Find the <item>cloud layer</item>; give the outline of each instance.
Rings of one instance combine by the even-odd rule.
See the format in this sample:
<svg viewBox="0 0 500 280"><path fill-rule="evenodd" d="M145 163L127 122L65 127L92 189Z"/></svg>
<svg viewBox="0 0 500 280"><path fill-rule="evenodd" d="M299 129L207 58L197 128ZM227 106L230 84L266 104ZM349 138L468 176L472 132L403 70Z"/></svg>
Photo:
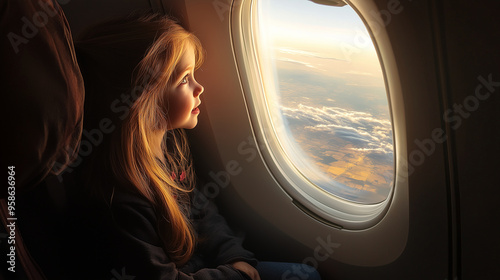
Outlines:
<svg viewBox="0 0 500 280"><path fill-rule="evenodd" d="M284 115L293 126L293 119L305 124L304 129L313 132L321 132L326 137L332 137L339 138L353 145L351 149L359 151L370 151L388 154L393 154L392 132L391 121L378 118L369 113L349 110L337 107L316 107L299 104L296 108L292 108L283 106L281 108Z"/></svg>

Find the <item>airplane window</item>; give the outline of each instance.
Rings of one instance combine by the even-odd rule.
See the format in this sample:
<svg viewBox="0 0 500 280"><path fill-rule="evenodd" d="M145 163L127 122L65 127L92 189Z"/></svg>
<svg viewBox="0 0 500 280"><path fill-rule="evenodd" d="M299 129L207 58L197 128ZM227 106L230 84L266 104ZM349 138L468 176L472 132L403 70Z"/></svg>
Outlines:
<svg viewBox="0 0 500 280"><path fill-rule="evenodd" d="M271 124L280 147L291 165L309 182L329 194L351 202L363 204L373 204L383 202L390 194L395 176L394 171L394 149L391 117L383 73L376 49L368 31L360 17L349 5L345 5L340 1L277 0L258 2L257 11L256 47L260 66L263 80L265 100ZM323 5L317 3L334 3L340 4Z"/></svg>

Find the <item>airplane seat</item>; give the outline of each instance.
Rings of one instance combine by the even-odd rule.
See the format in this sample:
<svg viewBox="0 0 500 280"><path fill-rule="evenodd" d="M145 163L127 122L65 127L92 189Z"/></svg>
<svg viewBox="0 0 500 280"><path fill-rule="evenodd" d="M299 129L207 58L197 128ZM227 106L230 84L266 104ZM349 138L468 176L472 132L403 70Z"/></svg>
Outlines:
<svg viewBox="0 0 500 280"><path fill-rule="evenodd" d="M47 279L48 275L39 267L45 267L41 263L55 261L52 259L37 259L33 252L43 250L57 257L57 233L54 227L64 212L65 203L64 186L71 183L70 179L61 181L62 176L50 175L61 173L76 156L82 130L84 90L82 77L76 59L71 30L64 14L56 0L21 1L9 0L0 2L0 33L5 40L1 41L1 69L0 82L2 86L3 108L2 126L4 135L1 160L3 169L7 167L9 187L0 193L0 260L3 264L0 279Z"/></svg>

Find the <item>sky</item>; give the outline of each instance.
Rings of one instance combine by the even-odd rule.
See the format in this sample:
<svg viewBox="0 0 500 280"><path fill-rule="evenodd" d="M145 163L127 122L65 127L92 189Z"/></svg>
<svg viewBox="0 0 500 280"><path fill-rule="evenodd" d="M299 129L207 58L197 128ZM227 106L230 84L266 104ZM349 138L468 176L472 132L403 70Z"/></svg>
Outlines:
<svg viewBox="0 0 500 280"><path fill-rule="evenodd" d="M259 11L261 27L260 31L262 35L268 42L277 59L305 65L313 70L337 77L356 79L363 75L363 81L370 81L369 85L382 87L380 66L375 49L365 26L354 10L348 6L340 7L320 5L308 0L275 0L260 2Z"/></svg>

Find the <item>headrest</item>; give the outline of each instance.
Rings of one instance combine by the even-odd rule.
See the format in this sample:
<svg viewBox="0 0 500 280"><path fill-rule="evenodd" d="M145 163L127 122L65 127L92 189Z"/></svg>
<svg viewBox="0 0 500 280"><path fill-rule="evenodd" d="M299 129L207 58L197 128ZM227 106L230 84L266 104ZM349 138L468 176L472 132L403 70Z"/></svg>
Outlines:
<svg viewBox="0 0 500 280"><path fill-rule="evenodd" d="M2 104L2 144L1 165L4 169L8 166L14 166L17 193L36 185L51 172L61 171L73 158L78 146L82 129L84 92L83 80L77 62L70 28L62 9L56 1L47 0L25 1L1 1L0 14L1 53L0 63L1 71L0 79ZM6 192L2 191L0 197L5 197Z"/></svg>

